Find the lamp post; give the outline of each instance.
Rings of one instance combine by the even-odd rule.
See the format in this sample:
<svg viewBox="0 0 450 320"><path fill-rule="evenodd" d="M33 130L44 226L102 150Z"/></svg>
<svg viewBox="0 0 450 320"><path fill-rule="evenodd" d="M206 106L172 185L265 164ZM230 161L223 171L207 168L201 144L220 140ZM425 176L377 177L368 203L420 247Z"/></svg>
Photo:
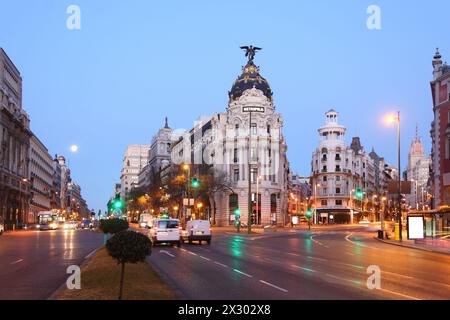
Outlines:
<svg viewBox="0 0 450 320"><path fill-rule="evenodd" d="M400 141L401 143L400 136L400 123L401 125L400 111L397 111L397 116L393 115L389 116L386 118L386 122L391 123L396 122L397 124L397 141L398 173L398 215L397 217L399 225L399 240L402 241L402 219L401 198L401 159L400 152L401 146Z"/></svg>
<svg viewBox="0 0 450 320"><path fill-rule="evenodd" d="M262 180L262 176L258 176L257 178L256 193L256 198L255 196L256 204L256 218L260 217L259 216L259 181Z"/></svg>
<svg viewBox="0 0 450 320"><path fill-rule="evenodd" d="M190 201L190 167L188 164L184 164L183 166L183 170L187 173L186 188L185 192L188 203L187 207L189 207ZM183 222L184 224L187 218L187 209L185 205L184 208L183 212L184 212Z"/></svg>

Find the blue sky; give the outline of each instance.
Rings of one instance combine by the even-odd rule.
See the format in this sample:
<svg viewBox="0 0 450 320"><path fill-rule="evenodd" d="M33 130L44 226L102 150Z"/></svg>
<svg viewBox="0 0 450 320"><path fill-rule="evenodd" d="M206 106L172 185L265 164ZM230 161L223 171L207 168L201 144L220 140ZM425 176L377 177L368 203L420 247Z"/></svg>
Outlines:
<svg viewBox="0 0 450 320"><path fill-rule="evenodd" d="M382 119L386 112L400 110L403 118L402 161L406 163L409 145L414 136L417 123L427 151L430 147L429 129L432 118L432 105L429 82L431 78L431 61L436 47L440 48L444 59L450 60L449 23L450 2L443 0L430 3L403 0L397 1L241 1L181 0L157 1L49 0L29 1L21 0L9 1L1 0L0 44L21 71L23 78L24 107L31 117L32 129L47 146L51 154L63 154L68 156L74 179L80 184L90 207L96 210L104 208L115 181L119 181L122 156L127 144L148 143L167 115L172 128L190 128L199 115L224 111L227 105L227 93L246 60L239 46L253 44L264 48L254 59L273 90L277 110L283 114L290 161L293 169L303 175L309 175L311 154L318 144L317 128L324 123L324 113L332 107L340 111L340 122L348 127L347 140L359 135L367 151L373 148L391 163L396 161L395 129L383 126ZM381 8L381 30L367 30L367 7L373 3ZM66 9L72 3L81 8L81 30L68 30ZM68 154L72 143L80 146L79 154Z"/></svg>

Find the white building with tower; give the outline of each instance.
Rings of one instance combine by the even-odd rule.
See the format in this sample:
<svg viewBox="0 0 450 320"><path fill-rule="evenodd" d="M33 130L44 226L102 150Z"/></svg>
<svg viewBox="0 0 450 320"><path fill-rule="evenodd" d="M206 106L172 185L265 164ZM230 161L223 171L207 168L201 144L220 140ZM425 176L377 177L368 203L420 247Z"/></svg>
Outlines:
<svg viewBox="0 0 450 320"><path fill-rule="evenodd" d="M345 141L346 127L340 124L338 120L339 113L332 109L325 114L326 118L325 125L318 129L320 140L318 148L313 152L312 159L311 189L315 223L351 223L365 216L370 216L370 209L374 206L375 184L375 169L374 162L364 150L358 137L353 138L351 145L347 146Z"/></svg>

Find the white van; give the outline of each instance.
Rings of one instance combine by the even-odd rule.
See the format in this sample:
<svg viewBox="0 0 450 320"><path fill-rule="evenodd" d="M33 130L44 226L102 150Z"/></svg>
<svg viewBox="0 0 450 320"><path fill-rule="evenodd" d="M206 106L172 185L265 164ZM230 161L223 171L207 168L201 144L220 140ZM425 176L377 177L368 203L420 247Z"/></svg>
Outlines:
<svg viewBox="0 0 450 320"><path fill-rule="evenodd" d="M149 236L152 241L152 244L155 245L161 243L166 243L175 244L181 247L181 229L180 224L178 219L154 219L150 225L150 229Z"/></svg>
<svg viewBox="0 0 450 320"><path fill-rule="evenodd" d="M200 245L205 240L209 245L211 242L211 226L209 220L191 220L186 223L186 228L182 234L182 241L188 241L190 245L194 241L199 241Z"/></svg>

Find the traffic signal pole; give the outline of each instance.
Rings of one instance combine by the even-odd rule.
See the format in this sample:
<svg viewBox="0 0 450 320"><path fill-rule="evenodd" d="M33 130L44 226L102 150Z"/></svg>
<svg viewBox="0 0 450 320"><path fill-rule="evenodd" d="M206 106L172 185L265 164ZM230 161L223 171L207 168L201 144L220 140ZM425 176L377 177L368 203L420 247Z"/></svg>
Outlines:
<svg viewBox="0 0 450 320"><path fill-rule="evenodd" d="M249 132L248 153L248 225L247 225L249 235L251 232L251 225L252 205L252 200L251 179L251 151L252 123L252 112L249 112Z"/></svg>

